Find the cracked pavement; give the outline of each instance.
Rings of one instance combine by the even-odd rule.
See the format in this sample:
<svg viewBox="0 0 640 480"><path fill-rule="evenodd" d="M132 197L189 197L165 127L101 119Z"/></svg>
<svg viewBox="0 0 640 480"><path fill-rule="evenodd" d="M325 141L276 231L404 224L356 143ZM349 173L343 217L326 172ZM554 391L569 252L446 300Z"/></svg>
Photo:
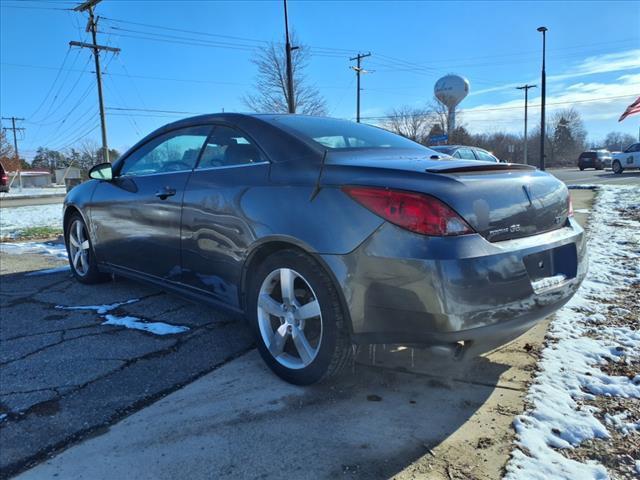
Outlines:
<svg viewBox="0 0 640 480"><path fill-rule="evenodd" d="M0 300L0 445L0 477L7 477L32 465L61 449L96 432L106 431L112 423L203 375L250 349L254 339L243 319L166 293L159 289L122 279L95 286L80 285L68 272L29 276L25 272L65 265L61 261L34 255L3 255L1 263ZM104 318L93 310L72 310L56 309L57 305L71 306L113 304L135 298L140 300L108 312L115 315L131 315L142 319L190 327L188 332L162 336L118 326L102 325Z"/></svg>

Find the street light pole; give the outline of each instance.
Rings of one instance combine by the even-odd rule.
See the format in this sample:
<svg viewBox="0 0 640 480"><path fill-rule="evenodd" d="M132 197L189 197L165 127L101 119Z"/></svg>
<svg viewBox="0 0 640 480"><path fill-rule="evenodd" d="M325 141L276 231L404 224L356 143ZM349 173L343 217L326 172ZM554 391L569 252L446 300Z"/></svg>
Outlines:
<svg viewBox="0 0 640 480"><path fill-rule="evenodd" d="M527 121L528 117L527 113L528 109L528 90L531 88L536 88L538 85L532 85L526 84L515 88L520 90L524 90L525 94L525 99L524 122L524 163L528 165L528 134Z"/></svg>
<svg viewBox="0 0 640 480"><path fill-rule="evenodd" d="M545 156L544 149L546 132L545 129L545 118L546 96L546 72L545 68L546 46L546 33L548 29L542 26L537 29L537 31L542 33L543 39L543 52L542 61L541 84L541 113L540 152L540 170L545 170Z"/></svg>

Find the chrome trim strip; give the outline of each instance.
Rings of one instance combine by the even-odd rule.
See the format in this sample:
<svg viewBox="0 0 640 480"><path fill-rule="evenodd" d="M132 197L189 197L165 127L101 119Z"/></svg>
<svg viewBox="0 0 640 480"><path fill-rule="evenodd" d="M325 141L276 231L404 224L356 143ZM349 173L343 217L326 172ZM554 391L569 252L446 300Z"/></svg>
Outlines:
<svg viewBox="0 0 640 480"><path fill-rule="evenodd" d="M188 169L190 170L182 170L167 172L159 172L140 175L133 175L127 174L118 176L113 178L137 178L154 176L163 175L175 174L184 173L189 173L193 171L193 169Z"/></svg>
<svg viewBox="0 0 640 480"><path fill-rule="evenodd" d="M199 168L195 168L194 172L214 170L218 170L234 168L238 168L254 166L269 164L271 162L267 161L263 161L259 162L254 162L245 164L233 165L213 167Z"/></svg>

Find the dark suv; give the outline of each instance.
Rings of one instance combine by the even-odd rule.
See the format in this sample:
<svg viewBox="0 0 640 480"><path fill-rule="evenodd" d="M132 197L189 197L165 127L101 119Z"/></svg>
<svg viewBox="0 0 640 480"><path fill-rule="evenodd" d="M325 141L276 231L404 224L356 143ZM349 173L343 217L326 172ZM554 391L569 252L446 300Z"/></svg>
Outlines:
<svg viewBox="0 0 640 480"><path fill-rule="evenodd" d="M609 151L605 150L593 150L591 151L586 151L580 154L578 161L578 167L581 171L587 168L593 168L597 170L602 170L606 167L611 165L611 155Z"/></svg>
<svg viewBox="0 0 640 480"><path fill-rule="evenodd" d="M8 176L5 169L1 163L0 164L0 192L9 192Z"/></svg>

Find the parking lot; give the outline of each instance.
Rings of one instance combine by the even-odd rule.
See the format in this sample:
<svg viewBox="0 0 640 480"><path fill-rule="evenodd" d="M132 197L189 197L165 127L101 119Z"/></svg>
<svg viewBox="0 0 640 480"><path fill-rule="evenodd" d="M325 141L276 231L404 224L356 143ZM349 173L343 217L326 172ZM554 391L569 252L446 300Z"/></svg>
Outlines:
<svg viewBox="0 0 640 480"><path fill-rule="evenodd" d="M494 456L507 454L511 438L507 427L525 391L525 381L535 359L525 351L525 344L539 342L544 329L536 329L520 341L491 356L453 365L443 361L436 370L431 364L436 360L417 350L363 349L354 365L337 381L305 389L285 384L266 370L252 346L251 334L241 320L124 279L97 286L80 286L65 272L37 276L16 272L2 276L2 408L5 415L0 430L3 475L18 472L83 439L90 452L67 450L74 460L61 459L71 470L60 471L60 478L170 478L190 472L199 477L205 472L217 477L277 476L283 471L300 478L354 474L361 476L389 476L403 471L430 451L438 452L438 458L412 469L434 469L446 475L450 456L479 442L484 446L458 470L479 465L490 476L497 473ZM67 310L58 306L111 306L132 300L137 301L111 309L108 313L190 328L185 333L162 335L102 324L105 314L96 313L97 309ZM26 473L26 478L49 478L56 472L46 465ZM21 257L5 256L3 268L8 266ZM183 389L179 388L205 374L209 375ZM175 393L155 403L151 411L147 406L171 392ZM24 264L36 269L38 259ZM500 432L493 441L481 440ZM141 416L128 416L137 410Z"/></svg>
<svg viewBox="0 0 640 480"><path fill-rule="evenodd" d="M361 349L355 363L337 381L308 388L292 387L275 378L264 366L253 348L253 336L242 319L122 278L95 287L77 284L67 271L57 271L66 262L41 255L2 255L0 291L2 314L0 333L2 339L0 410L0 464L3 478L23 471L23 478L174 478L178 475L274 478L286 475L298 478L332 477L347 474L361 478L384 477L414 478L427 474L434 478L498 478L511 451L514 433L510 427L514 415L523 410L523 401L547 324L543 323L512 344L488 356L456 363L435 358L420 350L391 348ZM574 191L574 203L579 221L587 222L592 191ZM143 324L149 332L134 328Z"/></svg>

